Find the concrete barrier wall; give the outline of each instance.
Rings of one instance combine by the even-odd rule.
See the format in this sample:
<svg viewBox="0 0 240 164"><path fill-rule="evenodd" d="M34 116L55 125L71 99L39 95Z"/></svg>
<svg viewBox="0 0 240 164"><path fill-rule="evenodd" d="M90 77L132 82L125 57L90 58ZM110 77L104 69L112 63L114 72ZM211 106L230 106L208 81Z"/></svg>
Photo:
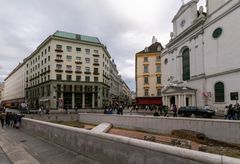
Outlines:
<svg viewBox="0 0 240 164"><path fill-rule="evenodd" d="M145 141L103 133L98 133L83 129L54 124L52 123L29 119L27 118L23 118L22 123L22 129L35 135L37 135L71 150L78 153L82 155L80 163L97 164L159 164L163 163L176 164L198 164L207 163L230 164L236 164L240 162L239 159L232 158L224 156L216 155L185 149Z"/></svg>
<svg viewBox="0 0 240 164"><path fill-rule="evenodd" d="M79 121L85 123L98 124L104 122L112 123L113 127L117 127L131 129L157 133L163 133L170 134L172 130L181 129L185 129L199 132L204 133L207 137L225 142L236 143L240 144L240 121L221 120L205 119L189 118L185 118L177 117L179 118L169 117L160 117L146 116L116 115L92 114L85 114L81 113L79 116Z"/></svg>

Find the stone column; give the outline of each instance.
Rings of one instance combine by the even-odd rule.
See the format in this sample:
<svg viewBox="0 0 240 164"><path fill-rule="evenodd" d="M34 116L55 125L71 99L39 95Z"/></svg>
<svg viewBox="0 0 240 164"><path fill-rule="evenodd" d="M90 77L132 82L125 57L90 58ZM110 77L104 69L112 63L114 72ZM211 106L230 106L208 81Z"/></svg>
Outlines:
<svg viewBox="0 0 240 164"><path fill-rule="evenodd" d="M72 109L76 108L75 107L75 95L73 91L72 93Z"/></svg>
<svg viewBox="0 0 240 164"><path fill-rule="evenodd" d="M186 106L186 95L183 95L183 106Z"/></svg>
<svg viewBox="0 0 240 164"><path fill-rule="evenodd" d="M183 106L181 104L181 95L178 95L178 107L179 107Z"/></svg>
<svg viewBox="0 0 240 164"><path fill-rule="evenodd" d="M92 95L92 108L95 108L95 96L93 92Z"/></svg>
<svg viewBox="0 0 240 164"><path fill-rule="evenodd" d="M82 93L82 109L86 108L85 107L85 93Z"/></svg>

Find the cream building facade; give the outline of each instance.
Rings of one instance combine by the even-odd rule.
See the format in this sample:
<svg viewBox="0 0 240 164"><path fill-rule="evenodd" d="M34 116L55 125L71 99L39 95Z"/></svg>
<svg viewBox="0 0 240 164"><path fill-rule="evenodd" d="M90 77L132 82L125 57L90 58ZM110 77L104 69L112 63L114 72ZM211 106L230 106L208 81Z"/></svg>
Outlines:
<svg viewBox="0 0 240 164"><path fill-rule="evenodd" d="M4 106L18 108L20 104L25 102L25 67L24 63L20 63L9 75L4 81L4 92L3 96L2 103Z"/></svg>
<svg viewBox="0 0 240 164"><path fill-rule="evenodd" d="M153 37L152 42L152 44L148 47L146 47L143 51L139 52L135 55L135 71L136 91L136 104L141 105L161 105L161 87L162 89L161 80L161 52L163 49L162 45Z"/></svg>
<svg viewBox="0 0 240 164"><path fill-rule="evenodd" d="M51 109L64 108L101 108L104 106L109 104L109 90L110 58L111 58L105 46L95 37L87 36L65 32L57 31L43 42L38 47L31 55L24 60L25 65L26 97L26 101L30 106L35 107L43 105Z"/></svg>
<svg viewBox="0 0 240 164"><path fill-rule="evenodd" d="M203 7L197 8L198 0L192 0L187 3L182 5L178 12L172 20L173 26L173 31L171 34L171 38L164 51L161 58L163 75L162 80L164 87L162 90L163 100L163 104L170 106L175 103L178 107L183 106L202 106L207 105L215 109L223 109L225 105L234 104L237 102L240 89L239 85L240 81L240 58L239 54L240 48L238 44L240 40L240 32L239 34L240 23L237 21L240 14L240 0L207 0L207 13L203 12Z"/></svg>

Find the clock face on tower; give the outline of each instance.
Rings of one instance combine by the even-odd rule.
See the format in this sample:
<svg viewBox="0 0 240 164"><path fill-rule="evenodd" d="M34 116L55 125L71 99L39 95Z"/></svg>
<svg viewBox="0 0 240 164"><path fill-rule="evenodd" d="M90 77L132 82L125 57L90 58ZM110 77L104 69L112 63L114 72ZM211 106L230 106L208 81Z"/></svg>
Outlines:
<svg viewBox="0 0 240 164"><path fill-rule="evenodd" d="M183 19L180 24L181 27L183 28L186 22L184 19Z"/></svg>

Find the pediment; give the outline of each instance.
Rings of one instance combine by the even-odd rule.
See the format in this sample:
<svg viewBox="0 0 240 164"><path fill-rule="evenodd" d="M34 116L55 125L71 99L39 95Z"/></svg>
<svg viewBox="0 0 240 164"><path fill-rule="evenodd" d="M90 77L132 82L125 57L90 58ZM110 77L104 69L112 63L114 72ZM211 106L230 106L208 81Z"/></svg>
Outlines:
<svg viewBox="0 0 240 164"><path fill-rule="evenodd" d="M169 93L175 93L190 92L194 92L197 90L192 88L186 87L184 87L180 86L182 87L178 86L169 86L163 90L162 93L166 94Z"/></svg>
<svg viewBox="0 0 240 164"><path fill-rule="evenodd" d="M197 3L196 4L200 1L198 0L192 0L187 3L182 5L175 16L174 17L172 21L173 22L183 14L193 3Z"/></svg>

